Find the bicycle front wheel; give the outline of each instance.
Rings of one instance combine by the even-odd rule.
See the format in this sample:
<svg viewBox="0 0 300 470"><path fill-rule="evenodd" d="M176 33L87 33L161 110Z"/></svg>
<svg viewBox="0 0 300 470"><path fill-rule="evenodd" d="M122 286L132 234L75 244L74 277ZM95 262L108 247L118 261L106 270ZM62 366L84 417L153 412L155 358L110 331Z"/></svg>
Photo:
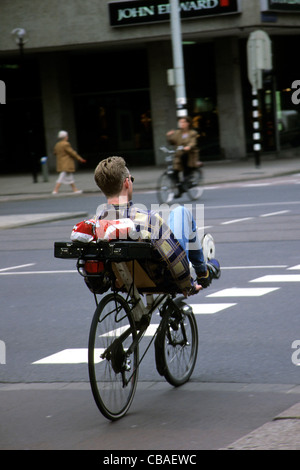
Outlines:
<svg viewBox="0 0 300 470"><path fill-rule="evenodd" d="M187 187L187 191L188 195L191 200L195 200L199 199L202 195L204 190L203 187L203 179L202 170L197 168L193 172L189 178L188 184Z"/></svg>
<svg viewBox="0 0 300 470"><path fill-rule="evenodd" d="M90 382L93 395L98 408L105 417L111 420L116 420L124 416L127 412L133 400L136 388L138 376L138 344L132 354L128 358L127 350L136 336L136 331L130 309L124 298L118 294L112 294L105 296L99 304L95 312L90 329L88 352L88 362Z"/></svg>
<svg viewBox="0 0 300 470"><path fill-rule="evenodd" d="M161 324L161 328L156 340L155 348L157 368L159 373L164 376L169 383L174 386L179 386L187 382L192 374L197 360L198 344L198 333L196 321L191 307L180 301L180 313L174 311L164 317Z"/></svg>
<svg viewBox="0 0 300 470"><path fill-rule="evenodd" d="M168 203L172 202L175 196L176 192L176 186L175 182L172 177L169 173L165 172L160 177L158 181L157 188L157 197L160 204Z"/></svg>

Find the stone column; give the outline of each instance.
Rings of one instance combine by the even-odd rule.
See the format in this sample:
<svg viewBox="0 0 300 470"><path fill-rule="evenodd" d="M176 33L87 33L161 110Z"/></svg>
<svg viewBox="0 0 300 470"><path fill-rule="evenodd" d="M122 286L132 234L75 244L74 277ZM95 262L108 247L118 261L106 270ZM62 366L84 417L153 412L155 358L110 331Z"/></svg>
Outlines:
<svg viewBox="0 0 300 470"><path fill-rule="evenodd" d="M167 145L166 136L166 132L172 128L176 128L177 124L176 109L176 99L174 89L168 85L167 78L167 70L173 68L172 57L171 43L162 42L160 43L152 43L148 48L148 55L151 101L151 107L155 160L157 166L165 163L164 157L159 151L159 147Z"/></svg>
<svg viewBox="0 0 300 470"><path fill-rule="evenodd" d="M246 141L244 124L243 101L240 72L239 49L239 43L237 38L228 37L215 40L216 73L217 85L217 102L219 118L220 138L220 145L226 159L240 159L246 157Z"/></svg>
<svg viewBox="0 0 300 470"><path fill-rule="evenodd" d="M40 66L44 123L46 147L48 159L48 163L50 171L55 171L56 167L56 160L53 154L53 148L57 140L57 134L59 130L66 130L69 134L71 145L75 150L77 144L76 135L73 102L71 92L69 72L68 65L68 61L65 55L61 54L44 54L40 59Z"/></svg>

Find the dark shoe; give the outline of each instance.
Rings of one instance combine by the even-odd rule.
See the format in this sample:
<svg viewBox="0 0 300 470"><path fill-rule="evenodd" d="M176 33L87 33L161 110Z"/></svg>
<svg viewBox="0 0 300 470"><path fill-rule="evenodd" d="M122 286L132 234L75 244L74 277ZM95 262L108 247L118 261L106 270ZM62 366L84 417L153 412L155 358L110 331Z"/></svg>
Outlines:
<svg viewBox="0 0 300 470"><path fill-rule="evenodd" d="M214 279L219 279L221 275L221 271L220 264L215 258L211 259L206 263L209 271L210 271L213 280Z"/></svg>
<svg viewBox="0 0 300 470"><path fill-rule="evenodd" d="M211 283L212 279L210 275L209 269L207 269L206 273L204 273L200 275L198 273L197 278L197 283L203 287L203 288L207 288Z"/></svg>
<svg viewBox="0 0 300 470"><path fill-rule="evenodd" d="M206 273L200 274L197 275L197 283L201 285L203 288L207 288L211 283L213 279L217 279L220 278L221 272L221 270L219 262L215 259L211 259L206 263L207 267L207 269Z"/></svg>

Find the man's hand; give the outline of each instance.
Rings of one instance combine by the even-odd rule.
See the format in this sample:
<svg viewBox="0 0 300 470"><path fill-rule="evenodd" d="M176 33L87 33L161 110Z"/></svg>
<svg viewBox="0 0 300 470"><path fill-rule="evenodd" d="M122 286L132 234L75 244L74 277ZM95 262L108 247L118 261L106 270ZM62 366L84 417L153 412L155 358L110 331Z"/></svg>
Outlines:
<svg viewBox="0 0 300 470"><path fill-rule="evenodd" d="M194 283L194 285L192 289L192 291L188 290L185 290L182 292L185 298L189 297L187 296L198 294L200 290L204 289L203 288L202 286L196 283Z"/></svg>

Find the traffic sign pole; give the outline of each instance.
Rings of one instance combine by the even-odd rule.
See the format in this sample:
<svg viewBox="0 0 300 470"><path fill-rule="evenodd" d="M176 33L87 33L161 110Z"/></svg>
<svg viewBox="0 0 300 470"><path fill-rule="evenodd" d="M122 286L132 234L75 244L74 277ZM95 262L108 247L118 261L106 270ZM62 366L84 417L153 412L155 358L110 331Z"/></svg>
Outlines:
<svg viewBox="0 0 300 470"><path fill-rule="evenodd" d="M263 87L263 70L272 70L272 45L269 36L263 31L258 30L251 33L247 45L248 73L248 77L252 87L252 104L253 138L253 149L255 157L255 161L256 167L260 167L261 145L260 118L260 107L259 92Z"/></svg>

